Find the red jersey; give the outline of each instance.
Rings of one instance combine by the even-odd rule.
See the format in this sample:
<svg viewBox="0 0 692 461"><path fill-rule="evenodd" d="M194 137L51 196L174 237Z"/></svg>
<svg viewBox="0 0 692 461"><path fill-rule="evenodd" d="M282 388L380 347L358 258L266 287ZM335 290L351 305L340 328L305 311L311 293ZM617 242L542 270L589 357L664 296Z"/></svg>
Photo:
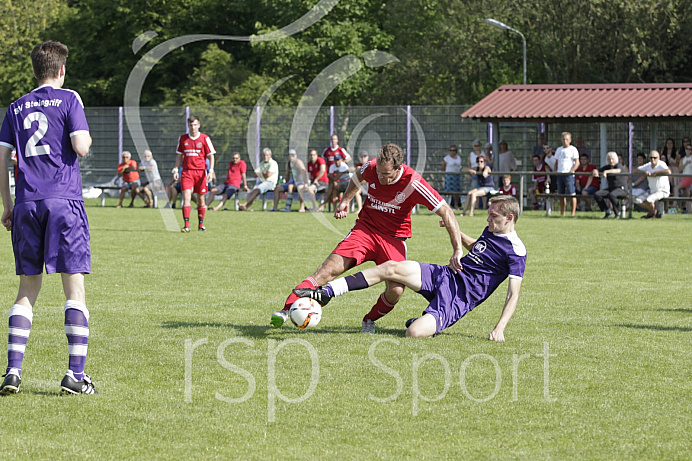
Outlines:
<svg viewBox="0 0 692 461"><path fill-rule="evenodd" d="M123 170L132 169L132 171L127 171L123 173L122 177L124 182L132 182L139 179L139 174L137 170L137 164L135 160L131 160L127 163L123 162L124 163L119 164L117 169L119 173Z"/></svg>
<svg viewBox="0 0 692 461"><path fill-rule="evenodd" d="M382 185L377 178L376 165L376 159L372 159L362 167L361 174L369 186L367 198L358 217L358 222L370 229L385 235L400 238L411 238L411 211L417 203L423 205L435 213L445 202L438 192L433 188L413 169L407 165L403 165L399 178L389 185Z"/></svg>
<svg viewBox="0 0 692 461"><path fill-rule="evenodd" d="M338 145L336 149L332 149L331 146L324 150L323 157L326 162L327 171L334 162L334 156L340 153L345 161L349 160L350 156L345 149Z"/></svg>
<svg viewBox="0 0 692 461"><path fill-rule="evenodd" d="M545 183L547 178L547 176L543 175L533 175L532 177L532 181L539 183ZM534 165L533 171L536 172L547 172L546 165L542 162L539 168L536 168Z"/></svg>
<svg viewBox="0 0 692 461"><path fill-rule="evenodd" d="M206 170L206 160L207 156L215 154L216 152L210 139L206 134L200 133L197 138L193 139L187 134L180 136L176 153L183 155L183 169L195 169Z"/></svg>
<svg viewBox="0 0 692 461"><path fill-rule="evenodd" d="M325 159L318 157L315 163L309 161L307 165L307 169L313 181L318 180L316 181L328 182L328 177L327 172L326 163ZM321 165L325 165L325 171L321 178L317 178L319 173Z"/></svg>
<svg viewBox="0 0 692 461"><path fill-rule="evenodd" d="M511 185L507 187L506 188L503 184L499 189L503 195L507 195L516 196L517 194L517 190L515 186Z"/></svg>
<svg viewBox="0 0 692 461"><path fill-rule="evenodd" d="M242 174L247 172L247 165L242 159L236 164L232 161L230 162L227 174L227 178L225 182L226 185L230 185L239 188L241 187L242 179Z"/></svg>
<svg viewBox="0 0 692 461"><path fill-rule="evenodd" d="M594 166L596 165L591 164L587 165L581 165L577 168L576 172L583 173L590 173L597 168ZM584 175L576 176L577 180L580 184L582 188L585 188L588 181L593 176ZM600 180L596 179L591 181L591 185L600 187Z"/></svg>

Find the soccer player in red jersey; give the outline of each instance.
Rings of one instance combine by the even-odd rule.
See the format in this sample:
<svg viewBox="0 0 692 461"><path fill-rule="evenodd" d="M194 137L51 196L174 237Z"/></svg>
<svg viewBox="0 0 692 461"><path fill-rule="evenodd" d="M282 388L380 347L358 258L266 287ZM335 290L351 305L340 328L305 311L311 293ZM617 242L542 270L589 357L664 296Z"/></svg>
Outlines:
<svg viewBox="0 0 692 461"><path fill-rule="evenodd" d="M352 158L344 148L339 146L339 140L338 135L334 134L331 137L331 146L324 150L323 157L326 162L326 171L329 171L330 166L334 163L334 156L340 153L345 163L349 162Z"/></svg>
<svg viewBox="0 0 692 461"><path fill-rule="evenodd" d="M352 230L337 246L312 276L306 278L295 288L316 288L325 284L346 271L366 261L374 261L377 265L387 261L406 261L406 239L411 237L411 210L418 204L423 205L440 216L450 236L453 252L449 266L456 271L461 270L460 260L463 255L459 227L452 210L442 197L412 168L403 164L403 151L396 144L388 144L381 148L376 158L365 163L361 169L357 170L334 213L335 219L342 219L347 217L350 204L361 184L367 183L370 187L367 199ZM404 285L394 282L388 282L385 291L362 321L363 333L374 333L375 322L392 310L403 293ZM289 307L299 297L292 293L285 302L284 310L272 314L271 324L278 328L287 320Z"/></svg>
<svg viewBox="0 0 692 461"><path fill-rule="evenodd" d="M180 179L183 201L182 209L184 222L181 232L190 232L189 221L191 209L190 203L193 192L197 194L197 206L199 223L198 230L205 231L204 218L206 209L205 196L208 184L214 171L214 158L215 150L210 138L205 134L200 132L200 122L198 117L190 116L188 120L189 134L185 134L180 137L177 149L177 155L173 174L174 180L178 180L178 169L182 162L183 170ZM206 162L209 158L209 170L207 171Z"/></svg>

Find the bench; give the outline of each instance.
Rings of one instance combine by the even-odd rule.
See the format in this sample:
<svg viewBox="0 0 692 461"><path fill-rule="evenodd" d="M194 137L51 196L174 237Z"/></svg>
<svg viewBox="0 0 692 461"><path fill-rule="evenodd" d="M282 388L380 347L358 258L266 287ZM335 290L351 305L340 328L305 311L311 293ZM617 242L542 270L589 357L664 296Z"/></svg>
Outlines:
<svg viewBox="0 0 692 461"><path fill-rule="evenodd" d="M100 189L102 192L100 198L101 196L101 207L105 206L105 201L106 197L105 193L102 193L106 190L115 190L120 191L122 187L123 186L93 186L94 189ZM153 193L152 194L153 202L153 206L154 208L158 208L158 199L157 194Z"/></svg>
<svg viewBox="0 0 692 461"><path fill-rule="evenodd" d="M546 200L546 215L550 216L552 212L552 200L548 200L551 198L584 198L586 197L576 194L563 194L553 193L547 194L536 191L536 195L537 199L542 198ZM626 217L626 202L629 196L625 196L624 198L618 200L618 206L620 209L619 217L623 219ZM591 197L593 200L593 196L588 196Z"/></svg>

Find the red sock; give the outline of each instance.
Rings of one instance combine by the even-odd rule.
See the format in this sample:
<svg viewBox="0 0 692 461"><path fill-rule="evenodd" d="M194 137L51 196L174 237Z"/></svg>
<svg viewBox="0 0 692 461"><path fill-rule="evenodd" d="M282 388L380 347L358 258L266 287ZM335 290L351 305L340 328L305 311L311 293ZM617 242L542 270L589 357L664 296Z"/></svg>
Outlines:
<svg viewBox="0 0 692 461"><path fill-rule="evenodd" d="M305 279L298 285L294 288L316 288L319 286L313 277L309 277ZM299 297L295 293L291 292L285 303L283 310L288 310L291 306Z"/></svg>
<svg viewBox="0 0 692 461"><path fill-rule="evenodd" d="M182 208L183 218L186 222L190 220L189 219L191 211L191 206L183 206Z"/></svg>
<svg viewBox="0 0 692 461"><path fill-rule="evenodd" d="M198 208L198 214L199 226L201 227L203 224L205 214L206 210L206 206L204 207Z"/></svg>
<svg viewBox="0 0 692 461"><path fill-rule="evenodd" d="M370 320L375 321L381 318L393 310L396 304L393 304L388 301L387 300L384 292L383 292L369 313L365 316L363 320Z"/></svg>

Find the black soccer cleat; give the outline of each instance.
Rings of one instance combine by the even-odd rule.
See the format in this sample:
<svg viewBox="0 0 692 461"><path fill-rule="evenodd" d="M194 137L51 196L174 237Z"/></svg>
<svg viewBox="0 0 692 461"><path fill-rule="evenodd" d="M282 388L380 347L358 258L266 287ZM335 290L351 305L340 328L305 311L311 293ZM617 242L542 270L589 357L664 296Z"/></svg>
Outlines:
<svg viewBox="0 0 692 461"><path fill-rule="evenodd" d="M20 388L21 380L20 376L14 373L9 373L2 376L6 379L4 379L0 388L0 395L7 395L19 392Z"/></svg>
<svg viewBox="0 0 692 461"><path fill-rule="evenodd" d="M412 318L408 320L407 320L405 324L405 327L408 329L411 325L411 324L415 322L418 318Z"/></svg>
<svg viewBox="0 0 692 461"><path fill-rule="evenodd" d="M330 296L324 291L322 287L319 287L315 289L307 288L297 288L292 291L298 296L303 297L310 298L316 300L321 306L326 306L332 298L332 296Z"/></svg>
<svg viewBox="0 0 692 461"><path fill-rule="evenodd" d="M64 377L61 382L61 388L62 392L70 394L97 394L97 391L95 389L90 377L85 374L83 379L78 381L74 378L71 372L68 372Z"/></svg>

